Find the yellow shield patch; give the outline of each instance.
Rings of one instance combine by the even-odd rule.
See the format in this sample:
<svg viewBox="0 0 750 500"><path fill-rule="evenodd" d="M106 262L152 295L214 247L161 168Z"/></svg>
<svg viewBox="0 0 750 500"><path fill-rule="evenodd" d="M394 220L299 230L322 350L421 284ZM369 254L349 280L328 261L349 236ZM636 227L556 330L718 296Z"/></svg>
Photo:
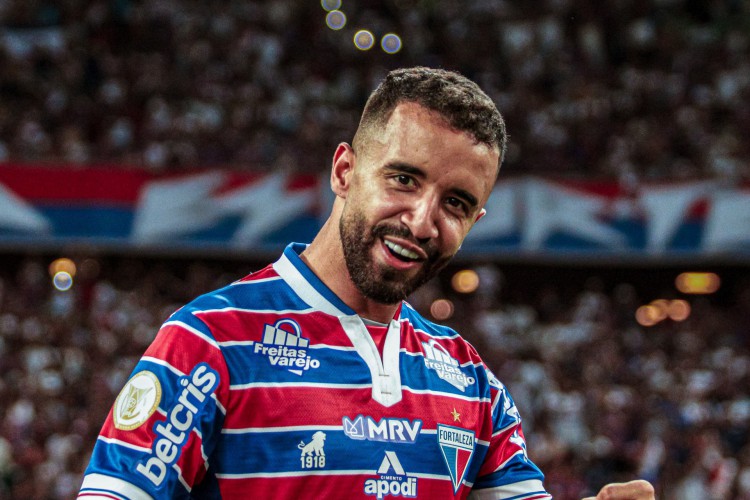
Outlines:
<svg viewBox="0 0 750 500"><path fill-rule="evenodd" d="M133 430L145 423L156 410L161 400L162 392L160 383L156 375L149 371L144 370L133 376L125 385L116 399L113 411L114 424L117 429L124 430Z"/></svg>

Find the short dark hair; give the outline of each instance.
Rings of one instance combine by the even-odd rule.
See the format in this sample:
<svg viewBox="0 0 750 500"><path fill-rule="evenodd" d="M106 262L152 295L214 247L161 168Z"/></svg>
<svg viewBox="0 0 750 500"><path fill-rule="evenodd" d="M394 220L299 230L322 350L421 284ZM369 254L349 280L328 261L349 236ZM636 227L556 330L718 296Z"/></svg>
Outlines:
<svg viewBox="0 0 750 500"><path fill-rule="evenodd" d="M365 106L353 143L355 150L363 146L368 132L375 126L385 126L396 106L404 102L414 102L443 116L452 128L469 133L477 142L485 144L491 148L497 148L500 154L498 168L503 161L508 139L504 120L490 97L474 82L456 72L446 70L423 67L397 69L391 71L369 97Z"/></svg>

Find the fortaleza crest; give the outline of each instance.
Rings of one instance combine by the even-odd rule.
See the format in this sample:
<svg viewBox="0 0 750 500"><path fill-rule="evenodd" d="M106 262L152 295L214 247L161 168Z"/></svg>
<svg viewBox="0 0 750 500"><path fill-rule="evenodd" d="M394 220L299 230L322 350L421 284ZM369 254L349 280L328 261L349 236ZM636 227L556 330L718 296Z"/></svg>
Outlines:
<svg viewBox="0 0 750 500"><path fill-rule="evenodd" d="M253 352L266 357L272 366L286 369L290 372L300 376L306 371L320 367L320 361L309 356L309 340L302 336L300 326L294 321L290 319L281 319L272 325L266 324L264 330L262 342L255 343ZM286 325L286 329L281 327Z"/></svg>
<svg viewBox="0 0 750 500"><path fill-rule="evenodd" d="M444 347L433 339L428 342L422 342L424 353L424 360L427 368L435 370L439 377L463 392L467 386L475 383L475 379L464 374L458 361L452 357Z"/></svg>
<svg viewBox="0 0 750 500"><path fill-rule="evenodd" d="M475 433L466 429L440 424L437 425L437 436L439 445L443 456L447 465L454 489L454 493L457 493L465 477L469 464L474 452L475 442Z"/></svg>
<svg viewBox="0 0 750 500"><path fill-rule="evenodd" d="M417 497L417 478L412 476L408 476L401 464L395 452L391 451L385 451L385 456L377 472L380 478L376 479L366 479L364 486L364 493L369 496L374 496L379 500L387 496L413 498Z"/></svg>

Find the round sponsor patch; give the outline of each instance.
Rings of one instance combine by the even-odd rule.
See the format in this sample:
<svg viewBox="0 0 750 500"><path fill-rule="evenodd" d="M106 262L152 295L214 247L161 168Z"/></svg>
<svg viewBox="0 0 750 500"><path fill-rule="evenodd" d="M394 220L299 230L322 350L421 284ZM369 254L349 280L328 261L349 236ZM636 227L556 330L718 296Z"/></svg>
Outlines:
<svg viewBox="0 0 750 500"><path fill-rule="evenodd" d="M132 430L137 428L149 419L156 410L160 402L162 393L160 383L156 375L149 371L141 371L132 377L122 389L115 402L113 410L114 423L116 428L122 430Z"/></svg>

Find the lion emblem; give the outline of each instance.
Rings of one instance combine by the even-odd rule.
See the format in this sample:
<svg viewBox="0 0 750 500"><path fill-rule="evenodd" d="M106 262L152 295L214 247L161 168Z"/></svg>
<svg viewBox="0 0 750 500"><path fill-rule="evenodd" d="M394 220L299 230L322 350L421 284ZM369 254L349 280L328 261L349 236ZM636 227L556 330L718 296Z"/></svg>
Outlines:
<svg viewBox="0 0 750 500"><path fill-rule="evenodd" d="M314 433L310 442L306 444L302 440L297 447L302 451L302 457L315 455L316 456L326 456L323 449L325 442L326 437L325 433L321 431L318 431Z"/></svg>

